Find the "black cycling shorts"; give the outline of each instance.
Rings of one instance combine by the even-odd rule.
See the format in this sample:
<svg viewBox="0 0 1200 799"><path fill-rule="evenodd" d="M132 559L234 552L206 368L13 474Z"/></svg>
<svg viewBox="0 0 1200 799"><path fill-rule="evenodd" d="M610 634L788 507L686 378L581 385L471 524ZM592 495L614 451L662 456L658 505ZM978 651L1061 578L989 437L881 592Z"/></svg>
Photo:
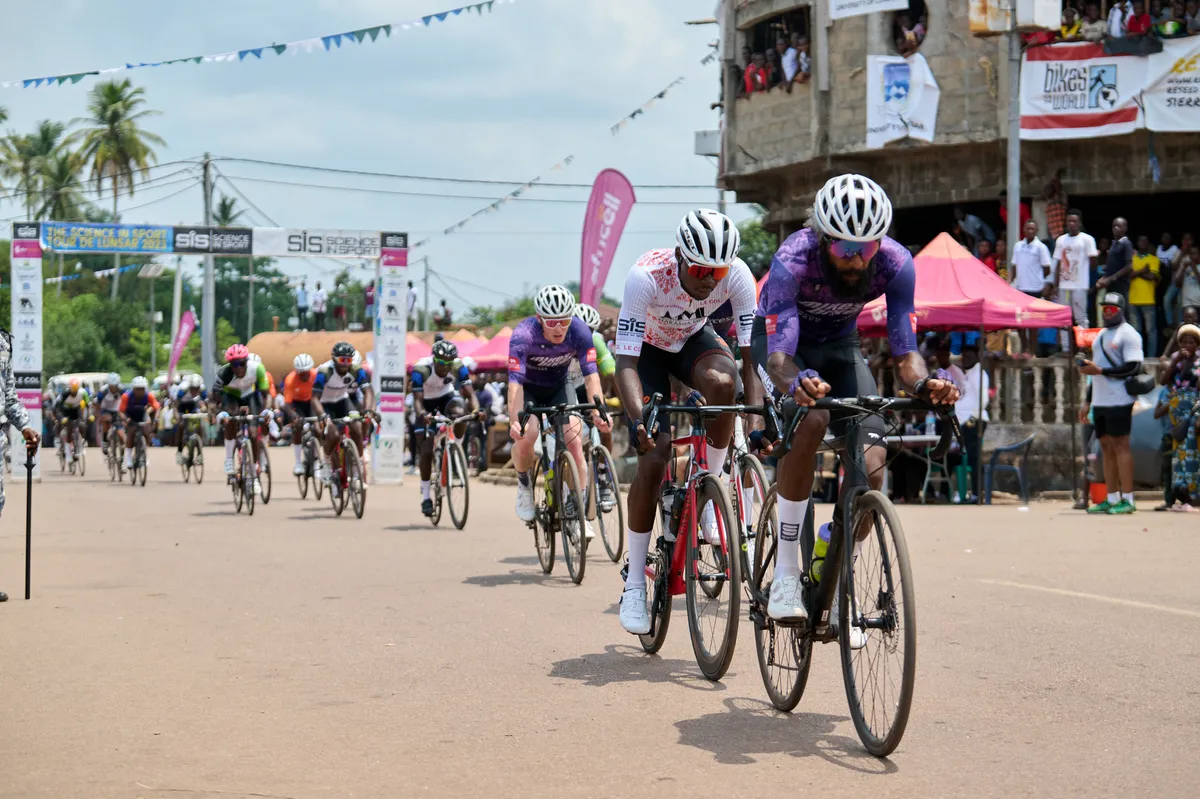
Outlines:
<svg viewBox="0 0 1200 799"><path fill-rule="evenodd" d="M299 418L314 417L320 414L314 407L314 402L311 400L292 400L287 407Z"/></svg>
<svg viewBox="0 0 1200 799"><path fill-rule="evenodd" d="M262 396L259 392L255 392L250 395L243 397L237 397L226 394L221 394L221 409L231 415L240 415L240 408L244 406L248 408L248 413L255 416L263 411L263 403Z"/></svg>
<svg viewBox="0 0 1200 799"><path fill-rule="evenodd" d="M1130 435L1132 419L1132 405L1105 407L1093 406L1092 410L1094 423L1093 424L1097 437L1121 437Z"/></svg>
<svg viewBox="0 0 1200 799"><path fill-rule="evenodd" d="M843 338L819 343L800 343L793 358L794 363L802 370L809 369L815 370L821 378L831 386L830 397L843 398L877 394L878 390L874 379L861 353L858 334L855 332ZM774 386L770 380L766 368L768 356L768 337L763 316L756 316L752 328L751 353L757 374L776 399L782 397L787 388ZM886 435L887 425L881 416L870 414L862 417L862 430L873 440L880 440ZM830 431L836 436L845 435L847 418L857 414L834 411L831 415Z"/></svg>
<svg viewBox="0 0 1200 799"><path fill-rule="evenodd" d="M733 355L727 343L718 335L710 324L706 324L685 342L679 352L671 353L643 342L638 362L637 371L643 390L643 403L649 403L651 396L656 393L661 394L666 402L670 401L670 377L673 376L688 387L696 388L697 382L694 372L697 364L705 358L714 355L728 359L733 365Z"/></svg>
<svg viewBox="0 0 1200 799"><path fill-rule="evenodd" d="M329 403L321 402L322 411L327 414L333 419L339 419L347 417L355 409L353 404L349 397L344 397Z"/></svg>
<svg viewBox="0 0 1200 799"><path fill-rule="evenodd" d="M557 387L545 387L528 384L523 385L524 400L526 404L531 403L535 406L539 407L556 406L562 404L573 404L571 394L565 382Z"/></svg>
<svg viewBox="0 0 1200 799"><path fill-rule="evenodd" d="M60 412L66 421L78 421L82 418L81 415L82 408L78 406L71 407L65 406L60 407Z"/></svg>

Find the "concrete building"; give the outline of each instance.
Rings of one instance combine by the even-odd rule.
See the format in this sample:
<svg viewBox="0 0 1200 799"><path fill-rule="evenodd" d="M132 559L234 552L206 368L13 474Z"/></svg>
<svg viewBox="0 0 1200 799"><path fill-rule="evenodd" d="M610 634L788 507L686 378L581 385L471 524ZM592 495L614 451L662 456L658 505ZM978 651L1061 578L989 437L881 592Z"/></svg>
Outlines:
<svg viewBox="0 0 1200 799"><path fill-rule="evenodd" d="M998 195L1005 186L1009 83L1006 38L976 38L969 33L967 0L910 0L910 15L926 19L927 33L919 48L941 90L935 137L932 144L908 139L877 149L866 148L867 55L897 54L893 28L897 12L878 12L831 22L828 0L724 0L718 13L725 69L722 98L725 113L719 186L736 192L739 201L760 203L768 209L764 222L784 237L801 226L815 190L831 175L852 170L867 174L887 188L897 210L895 235L906 243L922 245L950 225L952 203L960 203L1001 230ZM1194 194L1184 203L1178 192L1192 192L1200 175L1200 137L1196 134L1151 134L1142 131L1129 135L1076 141L1022 142L1022 196L1037 198L1058 168L1064 170L1063 183L1072 204L1083 209L1086 227L1103 236L1113 215L1129 217L1131 233L1200 230L1191 212ZM802 29L811 41L812 80L792 87L738 97L742 48L771 46L778 32ZM1157 185L1152 176L1150 153L1156 153L1161 172Z"/></svg>

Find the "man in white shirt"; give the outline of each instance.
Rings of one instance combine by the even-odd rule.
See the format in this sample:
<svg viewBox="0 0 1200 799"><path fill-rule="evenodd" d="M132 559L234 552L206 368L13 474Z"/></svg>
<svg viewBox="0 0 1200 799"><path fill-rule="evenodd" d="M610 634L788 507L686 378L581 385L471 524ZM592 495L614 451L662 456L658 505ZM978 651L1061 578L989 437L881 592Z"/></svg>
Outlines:
<svg viewBox="0 0 1200 799"><path fill-rule="evenodd" d="M793 46L788 46L787 42L783 36L777 38L777 48L781 54L781 58L785 81L790 85L799 70L799 58L797 49Z"/></svg>
<svg viewBox="0 0 1200 799"><path fill-rule="evenodd" d="M962 352L963 367L950 363L950 346L948 337L942 340L937 352L939 366L947 371L960 391L960 398L955 404L955 412L961 427L963 439L962 461L971 471L972 486L979 486L979 448L988 418L986 403L990 385L989 375L979 362L977 350L963 347ZM951 491L951 502L960 503L960 491ZM982 395L984 404L980 419L980 399ZM973 501L969 496L973 493L969 488L964 493L968 495L968 502ZM983 383L981 389L980 380L981 370Z"/></svg>
<svg viewBox="0 0 1200 799"><path fill-rule="evenodd" d="M1157 247L1156 254L1164 270L1173 264L1180 252L1180 248L1172 243L1172 236L1168 231L1161 234L1160 245Z"/></svg>
<svg viewBox="0 0 1200 799"><path fill-rule="evenodd" d="M1038 224L1031 219L1026 221L1024 228L1024 237L1012 247L1011 258L1010 283L1027 295L1040 298L1045 296L1052 286L1049 282L1052 262L1049 250L1044 243L1037 238ZM1021 332L1024 352L1032 353L1032 331L1027 329Z"/></svg>
<svg viewBox="0 0 1200 799"><path fill-rule="evenodd" d="M1053 280L1060 303L1072 307L1074 323L1085 328L1089 327L1087 299L1092 271L1098 260L1099 253L1094 237L1082 231L1081 211L1070 208L1066 218L1067 232L1057 239L1053 256L1054 266Z"/></svg>
<svg viewBox="0 0 1200 799"><path fill-rule="evenodd" d="M1119 0L1110 9L1108 20L1108 32L1110 37L1117 38L1121 38L1125 36L1126 29L1128 21L1133 15L1132 4L1131 0Z"/></svg>
<svg viewBox="0 0 1200 799"><path fill-rule="evenodd" d="M416 309L418 297L418 293L412 280L408 282L407 307L408 330L416 330L418 327L417 313Z"/></svg>
<svg viewBox="0 0 1200 799"><path fill-rule="evenodd" d="M308 321L307 317L309 309L309 300L305 282L303 279L295 294L295 300L297 308L298 324L298 328L302 330L307 328Z"/></svg>
<svg viewBox="0 0 1200 799"><path fill-rule="evenodd" d="M321 284L318 280L310 298L310 305L314 319L314 329L322 332L325 328L325 318L327 298L327 293L321 288Z"/></svg>

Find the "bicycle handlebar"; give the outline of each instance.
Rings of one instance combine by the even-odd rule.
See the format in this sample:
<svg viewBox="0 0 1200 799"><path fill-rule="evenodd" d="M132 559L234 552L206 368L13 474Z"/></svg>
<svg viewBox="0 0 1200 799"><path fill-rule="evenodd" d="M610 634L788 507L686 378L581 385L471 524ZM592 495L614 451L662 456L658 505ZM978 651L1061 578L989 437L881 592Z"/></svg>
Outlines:
<svg viewBox="0 0 1200 799"><path fill-rule="evenodd" d="M936 405L926 400L917 398L888 398L876 395L861 395L857 397L843 398L828 397L817 400L810 406L800 406L791 396L782 401L782 414L788 421L782 435L780 457L784 456L790 451L792 439L797 427L810 410L834 410L849 411L861 416L870 413L879 413L885 411L932 411L939 417L949 422L943 429L939 439L929 454L930 459L939 460L945 456L955 439L962 447L962 433L953 405Z"/></svg>
<svg viewBox="0 0 1200 799"><path fill-rule="evenodd" d="M531 401L527 402L524 409L518 413L518 421L522 436L524 435L528 418L532 415L540 416L582 412L583 411L597 411L605 422L610 422L609 414L600 395L593 395L593 403L575 404L563 403L552 406L535 406Z"/></svg>

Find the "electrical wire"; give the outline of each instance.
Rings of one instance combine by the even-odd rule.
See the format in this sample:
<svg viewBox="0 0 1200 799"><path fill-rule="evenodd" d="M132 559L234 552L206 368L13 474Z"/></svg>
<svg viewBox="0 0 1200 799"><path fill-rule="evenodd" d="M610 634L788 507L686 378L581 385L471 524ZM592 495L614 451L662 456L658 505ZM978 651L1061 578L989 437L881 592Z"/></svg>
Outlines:
<svg viewBox="0 0 1200 799"><path fill-rule="evenodd" d="M184 159L152 165L143 170L134 170L134 174L149 172L155 169L182 164L188 164L194 167L201 165L193 159ZM11 199L31 195L41 195L42 189L10 192L5 195L4 199ZM83 180L77 180L64 185L62 188L89 187L98 184L94 178ZM145 180L139 185L144 185L179 174L187 169L174 172L169 175L163 175ZM106 177L101 183L111 183L111 179Z"/></svg>
<svg viewBox="0 0 1200 799"><path fill-rule="evenodd" d="M396 174L288 163L259 159L228 157L214 157L212 161L252 164L297 169L327 173L398 179L465 184L478 184L512 186L522 186L526 181L513 181ZM634 187L640 189L704 189L713 187L702 184L641 184ZM538 182L538 186L549 186L563 188L592 188L593 184Z"/></svg>
<svg viewBox="0 0 1200 799"><path fill-rule="evenodd" d="M182 189L167 196L174 196L185 191L198 183L200 179L193 176L163 183L157 183L148 189L157 189L182 183L192 184ZM119 210L126 211L144 207L168 198L162 197L150 202ZM22 213L16 216L0 219L5 222L20 221L26 221L26 214ZM87 220L77 218L66 220L45 220L52 221L83 222ZM117 193L118 197L134 195L134 191ZM148 187L142 186L144 191ZM188 170L180 170L183 172Z"/></svg>

